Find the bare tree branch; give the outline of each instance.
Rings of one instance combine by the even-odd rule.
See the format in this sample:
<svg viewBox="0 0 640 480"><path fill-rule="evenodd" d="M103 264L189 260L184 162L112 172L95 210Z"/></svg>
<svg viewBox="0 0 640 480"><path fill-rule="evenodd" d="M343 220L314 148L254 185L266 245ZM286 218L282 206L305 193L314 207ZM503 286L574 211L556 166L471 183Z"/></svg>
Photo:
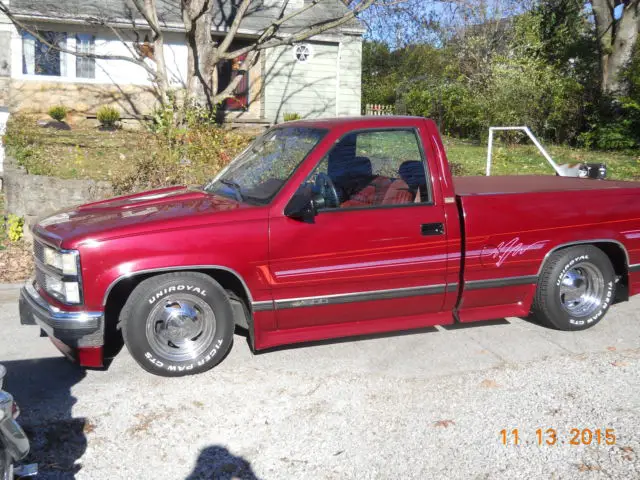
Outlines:
<svg viewBox="0 0 640 480"><path fill-rule="evenodd" d="M224 54L230 46L236 35L243 19L250 5L252 0L243 0L239 7L235 17L226 36L217 49L220 54Z"/></svg>
<svg viewBox="0 0 640 480"><path fill-rule="evenodd" d="M256 42L250 46L238 49L232 52L227 53L223 58L231 59L248 53L255 50L260 51L284 45L290 45L339 27L346 24L356 18L359 13L365 10L374 4L375 0L363 0L359 5L340 18L319 22L306 26L297 32L282 38L273 38L272 34L267 34L274 26L279 27L284 23L284 20L274 22L268 27L264 31ZM313 3L308 5L305 10L323 0L313 0ZM290 19L301 13L295 12L286 18Z"/></svg>

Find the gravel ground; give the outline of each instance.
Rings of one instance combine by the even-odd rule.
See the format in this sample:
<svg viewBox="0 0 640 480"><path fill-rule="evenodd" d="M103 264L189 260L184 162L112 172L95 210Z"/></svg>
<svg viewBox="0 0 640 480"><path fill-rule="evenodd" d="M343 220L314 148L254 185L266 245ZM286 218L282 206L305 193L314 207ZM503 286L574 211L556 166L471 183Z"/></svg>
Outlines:
<svg viewBox="0 0 640 480"><path fill-rule="evenodd" d="M486 323L472 328L439 328L413 334L285 349L252 356L244 338L237 335L233 351L218 368L194 378L166 379L146 374L124 350L107 371L83 372L62 358L36 328L18 326L15 289L0 289L0 359L9 369L8 386L20 402L23 412L21 418L33 441L32 459L41 463L41 478L113 479L118 478L154 479L239 478L246 479L501 478L640 478L640 299L614 307L602 324L582 333L556 332L519 319ZM614 429L616 445L570 445L571 429ZM557 430L557 444L538 447L535 430L540 428ZM502 445L500 430L519 429L520 445Z"/></svg>

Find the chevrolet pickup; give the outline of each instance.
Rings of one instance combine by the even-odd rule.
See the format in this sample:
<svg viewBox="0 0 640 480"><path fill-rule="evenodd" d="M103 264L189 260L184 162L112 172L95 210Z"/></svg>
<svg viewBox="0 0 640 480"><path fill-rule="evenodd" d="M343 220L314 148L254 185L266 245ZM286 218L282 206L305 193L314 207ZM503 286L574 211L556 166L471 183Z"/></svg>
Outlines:
<svg viewBox="0 0 640 480"><path fill-rule="evenodd" d="M23 287L20 299L21 323L38 325L61 350L87 367L100 367L119 341L145 370L162 376L178 376L206 371L220 362L231 348L236 326L243 328L254 351L285 344L508 317L532 316L552 328L577 331L597 325L612 304L640 292L640 183L547 176L478 177L452 178L437 126L429 119L405 117L363 117L291 122L269 129L213 179L201 187L172 187L97 202L62 211L33 225L36 276Z"/></svg>

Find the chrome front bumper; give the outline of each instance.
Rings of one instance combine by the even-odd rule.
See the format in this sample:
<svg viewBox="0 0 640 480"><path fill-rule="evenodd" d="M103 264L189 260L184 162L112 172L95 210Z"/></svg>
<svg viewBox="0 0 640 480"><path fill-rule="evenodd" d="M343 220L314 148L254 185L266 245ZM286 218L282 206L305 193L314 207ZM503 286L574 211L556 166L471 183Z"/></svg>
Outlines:
<svg viewBox="0 0 640 480"><path fill-rule="evenodd" d="M104 342L104 312L64 311L48 303L37 291L32 279L22 288L19 301L20 319L22 325L38 325L48 336L56 339L71 347L95 347L102 346Z"/></svg>
<svg viewBox="0 0 640 480"><path fill-rule="evenodd" d="M13 462L17 462L25 458L29 452L30 448L29 441L24 431L16 421L10 417L3 416L0 420L0 449L6 449L8 452Z"/></svg>

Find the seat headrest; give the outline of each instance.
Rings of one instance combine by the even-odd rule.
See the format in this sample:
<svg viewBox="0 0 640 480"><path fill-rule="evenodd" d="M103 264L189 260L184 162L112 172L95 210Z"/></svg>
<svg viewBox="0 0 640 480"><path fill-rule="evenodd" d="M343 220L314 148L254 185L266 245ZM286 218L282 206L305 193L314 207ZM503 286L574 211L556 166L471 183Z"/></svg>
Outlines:
<svg viewBox="0 0 640 480"><path fill-rule="evenodd" d="M412 161L404 161L398 169L398 173L400 176L411 189L417 189L427 184L425 169L422 161Z"/></svg>
<svg viewBox="0 0 640 480"><path fill-rule="evenodd" d="M328 174L333 181L339 181L343 179L358 177L371 177L373 174L372 164L369 158L365 157L354 157L350 158L340 159L334 158L332 162L331 158L328 165Z"/></svg>
<svg viewBox="0 0 640 480"><path fill-rule="evenodd" d="M367 157L359 156L355 157L349 170L356 176L373 176L372 161Z"/></svg>
<svg viewBox="0 0 640 480"><path fill-rule="evenodd" d="M334 182L339 181L344 178L348 178L368 176L372 176L372 164L368 157L356 157L356 134L350 134L343 138L332 150L329 155L328 160L327 172L329 176Z"/></svg>

